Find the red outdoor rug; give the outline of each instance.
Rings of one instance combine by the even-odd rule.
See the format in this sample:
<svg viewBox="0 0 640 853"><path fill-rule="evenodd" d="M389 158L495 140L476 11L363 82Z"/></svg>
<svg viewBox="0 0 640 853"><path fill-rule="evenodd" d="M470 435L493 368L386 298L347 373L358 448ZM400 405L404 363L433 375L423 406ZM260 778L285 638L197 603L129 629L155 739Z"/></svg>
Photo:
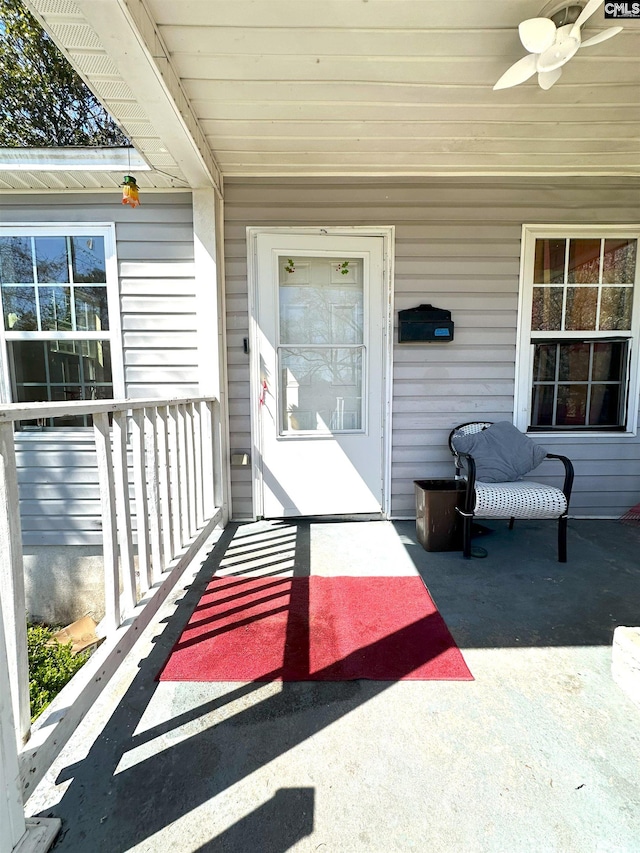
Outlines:
<svg viewBox="0 0 640 853"><path fill-rule="evenodd" d="M212 579L158 678L167 681L337 681L359 679L390 681L403 680L474 680L420 577L349 577L259 578L245 579L230 577Z"/></svg>

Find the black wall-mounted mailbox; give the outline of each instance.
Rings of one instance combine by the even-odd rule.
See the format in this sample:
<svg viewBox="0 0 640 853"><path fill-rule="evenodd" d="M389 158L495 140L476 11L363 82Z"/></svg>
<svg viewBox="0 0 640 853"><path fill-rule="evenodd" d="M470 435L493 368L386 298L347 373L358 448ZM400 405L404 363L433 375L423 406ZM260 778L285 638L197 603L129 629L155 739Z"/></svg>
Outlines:
<svg viewBox="0 0 640 853"><path fill-rule="evenodd" d="M403 310L398 312L399 323L398 338L399 343L418 342L447 342L453 340L454 334L454 324L451 320L451 312L444 309L439 309L429 304L424 304L415 308Z"/></svg>

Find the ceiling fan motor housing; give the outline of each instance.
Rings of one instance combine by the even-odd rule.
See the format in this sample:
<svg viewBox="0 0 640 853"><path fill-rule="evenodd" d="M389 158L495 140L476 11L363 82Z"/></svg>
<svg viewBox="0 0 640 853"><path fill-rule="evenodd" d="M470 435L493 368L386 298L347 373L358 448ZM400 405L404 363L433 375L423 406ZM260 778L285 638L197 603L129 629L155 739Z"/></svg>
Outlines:
<svg viewBox="0 0 640 853"><path fill-rule="evenodd" d="M546 4L540 13L540 17L546 17L552 20L558 28L567 25L575 23L584 7L585 3L567 3L566 0L552 0L552 2Z"/></svg>

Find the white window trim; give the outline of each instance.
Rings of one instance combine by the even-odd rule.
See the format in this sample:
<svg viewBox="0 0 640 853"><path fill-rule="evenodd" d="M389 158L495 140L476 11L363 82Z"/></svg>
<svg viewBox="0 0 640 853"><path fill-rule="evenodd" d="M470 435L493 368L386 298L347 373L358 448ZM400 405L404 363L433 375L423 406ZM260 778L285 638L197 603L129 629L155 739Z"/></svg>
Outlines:
<svg viewBox="0 0 640 853"><path fill-rule="evenodd" d="M92 339L109 340L111 347L112 378L114 398L125 398L125 387L121 313L115 229L115 223L90 223L80 225L76 223L32 223L17 222L0 225L0 236L100 236L104 238L109 325L109 330L98 332L81 331L57 333L41 332L14 332L8 339L4 327L4 317L0 318L0 360L2 367L0 374L0 400L5 403L12 402L11 383L7 353L7 342L13 340L46 340L66 338L80 340ZM68 437L73 433L86 436L87 429L59 427L53 435ZM53 432L44 432L31 435L50 439Z"/></svg>
<svg viewBox="0 0 640 853"><path fill-rule="evenodd" d="M525 224L522 228L516 356L516 377L514 401L514 423L523 432L529 428L534 347L531 343L531 324L535 239L559 238L618 237L638 240L638 250L631 328L629 339L628 388L626 430L597 431L581 430L535 430L536 439L545 437L598 440L607 436L617 437L637 435L640 385L640 225L551 225ZM613 332L563 333L563 337L584 340L585 336L611 338Z"/></svg>

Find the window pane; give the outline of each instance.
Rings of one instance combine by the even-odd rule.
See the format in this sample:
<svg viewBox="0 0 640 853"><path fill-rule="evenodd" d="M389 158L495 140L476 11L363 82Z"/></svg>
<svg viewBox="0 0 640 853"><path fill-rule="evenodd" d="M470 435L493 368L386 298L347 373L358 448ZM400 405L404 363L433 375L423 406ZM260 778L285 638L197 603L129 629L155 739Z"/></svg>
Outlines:
<svg viewBox="0 0 640 853"><path fill-rule="evenodd" d="M628 287L602 287L599 329L604 330L630 330L633 293L632 289Z"/></svg>
<svg viewBox="0 0 640 853"><path fill-rule="evenodd" d="M561 342L536 345L534 357L534 379L532 393L531 427L561 428L566 427L618 428L624 425L623 405L626 393L626 375L628 359L628 341L600 341L595 342L565 343ZM538 381L538 375L544 375L544 364L548 351L555 346L559 348L559 370L561 381L556 385L551 379L542 384ZM556 402L554 413L554 394Z"/></svg>
<svg viewBox="0 0 640 853"><path fill-rule="evenodd" d="M604 385L594 384L591 389L591 399L589 413L589 424L593 426L618 426L621 420L620 406L621 398L621 386L617 384Z"/></svg>
<svg viewBox="0 0 640 853"><path fill-rule="evenodd" d="M558 385L558 398L556 424L568 426L585 425L586 423L588 386L586 385Z"/></svg>
<svg viewBox="0 0 640 853"><path fill-rule="evenodd" d="M35 287L2 287L2 299L5 331L38 331Z"/></svg>
<svg viewBox="0 0 640 853"><path fill-rule="evenodd" d="M595 343L593 346L593 356L592 381L614 381L621 382L623 379L623 369L626 364L626 360L625 356L627 348L626 342L621 341L619 342L607 342Z"/></svg>
<svg viewBox="0 0 640 853"><path fill-rule="evenodd" d="M592 287L567 287L567 294L565 324L565 330L594 330L596 326L598 288Z"/></svg>
<svg viewBox="0 0 640 853"><path fill-rule="evenodd" d="M326 349L292 348L282 349L279 353L280 394L282 423L284 432L309 430L327 432L338 432L346 430L358 430L362 428L362 347L352 348L330 348Z"/></svg>
<svg viewBox="0 0 640 853"><path fill-rule="evenodd" d="M563 292L563 288L544 288L534 287L533 292L532 319L532 330L536 331L557 330L561 329L562 314Z"/></svg>
<svg viewBox="0 0 640 853"><path fill-rule="evenodd" d="M80 342L72 341L48 342L50 378L50 383L79 383L81 380L80 363L80 357L78 353Z"/></svg>
<svg viewBox="0 0 640 853"><path fill-rule="evenodd" d="M44 402L48 401L48 386L44 385L18 385L15 390L14 398L16 402L23 402L27 403L32 402Z"/></svg>
<svg viewBox="0 0 640 853"><path fill-rule="evenodd" d="M93 383L111 383L112 372L111 367L110 344L105 341L82 341L82 347L84 379L85 383L91 383L94 388ZM107 397L112 396L110 393Z"/></svg>
<svg viewBox="0 0 640 853"><path fill-rule="evenodd" d="M67 340L63 341L13 341L8 343L11 356L13 395L14 400L21 402L100 400L113 398L110 344L106 341L88 341ZM86 416L66 416L39 422L25 420L19 426L57 426L74 427L91 425L91 418Z"/></svg>
<svg viewBox="0 0 640 853"><path fill-rule="evenodd" d="M534 278L534 283L540 284L559 283L564 282L565 259L566 240L546 239L538 239L535 245Z"/></svg>
<svg viewBox="0 0 640 853"><path fill-rule="evenodd" d="M15 378L17 383L21 385L25 383L46 383L46 370L45 363L46 357L45 342L37 341L13 341L9 345ZM39 399L48 399L44 397Z"/></svg>
<svg viewBox="0 0 640 853"><path fill-rule="evenodd" d="M637 241L633 240L624 240L606 239L605 243L603 265L603 283L618 284L633 284L635 280Z"/></svg>
<svg viewBox="0 0 640 853"><path fill-rule="evenodd" d="M109 329L107 295L106 287L74 287L75 298L76 328L80 330L100 331Z"/></svg>
<svg viewBox="0 0 640 853"><path fill-rule="evenodd" d="M568 283L591 283L595 284L599 283L600 253L601 241L597 239L578 239L570 241L569 252Z"/></svg>
<svg viewBox="0 0 640 853"><path fill-rule="evenodd" d="M38 281L42 283L64 283L69 282L67 247L66 237L40 237L35 239L35 250Z"/></svg>
<svg viewBox="0 0 640 853"><path fill-rule="evenodd" d="M60 286L58 287L40 287L39 292L41 327L43 331L72 331L71 300L69 287Z"/></svg>
<svg viewBox="0 0 640 853"><path fill-rule="evenodd" d="M564 344L560 346L559 381L570 381L574 382L587 381L589 377L590 351L590 343L578 342L580 343Z"/></svg>
<svg viewBox="0 0 640 853"><path fill-rule="evenodd" d="M553 423L553 404L555 387L552 385L535 385L533 389L532 406L532 418L531 422L533 426L551 426Z"/></svg>
<svg viewBox="0 0 640 853"><path fill-rule="evenodd" d="M34 283L31 247L31 237L0 237L0 283Z"/></svg>
<svg viewBox="0 0 640 853"><path fill-rule="evenodd" d="M104 246L104 238L96 236L71 237L71 250L73 274L73 280L77 283L106 283L106 270Z"/></svg>
<svg viewBox="0 0 640 853"><path fill-rule="evenodd" d="M557 344L542 344L535 347L533 376L534 382L543 381L555 381Z"/></svg>

